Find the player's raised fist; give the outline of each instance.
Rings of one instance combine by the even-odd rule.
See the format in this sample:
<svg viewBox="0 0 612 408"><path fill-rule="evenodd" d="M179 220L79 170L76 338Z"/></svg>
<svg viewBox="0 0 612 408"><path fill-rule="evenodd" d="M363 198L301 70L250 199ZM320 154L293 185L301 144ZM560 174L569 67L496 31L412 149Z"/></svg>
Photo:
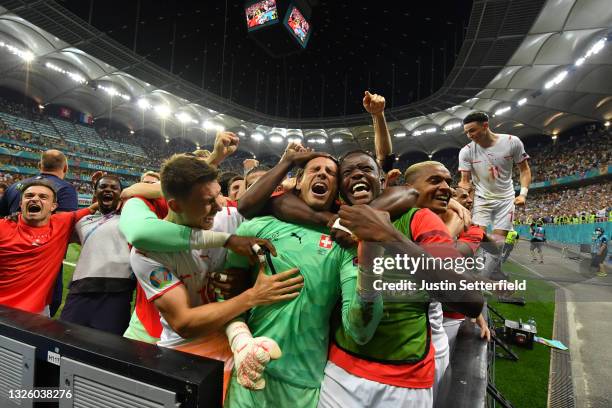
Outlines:
<svg viewBox="0 0 612 408"><path fill-rule="evenodd" d="M376 94L372 94L367 91L365 91L363 102L364 109L371 114L378 114L383 112L385 108L385 99L383 96Z"/></svg>

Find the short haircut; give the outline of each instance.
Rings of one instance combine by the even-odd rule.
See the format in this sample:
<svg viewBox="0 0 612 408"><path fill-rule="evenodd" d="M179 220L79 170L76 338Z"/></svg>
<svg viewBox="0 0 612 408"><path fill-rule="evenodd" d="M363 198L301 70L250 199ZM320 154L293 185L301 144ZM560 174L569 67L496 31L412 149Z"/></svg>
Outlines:
<svg viewBox="0 0 612 408"><path fill-rule="evenodd" d="M443 163L436 161L424 161L422 162L416 163L412 165L407 168L404 174L405 183L409 184L413 183L418 173L424 168L434 166L441 166L447 168Z"/></svg>
<svg viewBox="0 0 612 408"><path fill-rule="evenodd" d="M239 175L238 175L231 178L228 183L228 188L236 181L244 181L244 177Z"/></svg>
<svg viewBox="0 0 612 408"><path fill-rule="evenodd" d="M218 175L217 167L211 166L204 161L192 156L188 156L183 154L175 154L165 161L162 166L160 173L161 179L161 186L163 194L166 199L174 198L179 199L187 198L190 194L193 187L197 184L215 181Z"/></svg>
<svg viewBox="0 0 612 408"><path fill-rule="evenodd" d="M145 177L149 176L159 179L157 180L161 180L160 175L158 172L151 171L147 171L141 175L140 179L141 183L143 181Z"/></svg>
<svg viewBox="0 0 612 408"><path fill-rule="evenodd" d="M487 114L484 112L480 111L476 111L469 114L463 119L463 124L467 124L473 122L478 122L480 123L489 122L489 118Z"/></svg>
<svg viewBox="0 0 612 408"><path fill-rule="evenodd" d="M0 182L0 189L4 190L5 192L8 187L8 184Z"/></svg>
<svg viewBox="0 0 612 408"><path fill-rule="evenodd" d="M107 174L98 178L95 182L93 188L94 186L94 190L97 189L100 180L105 179L112 179L116 181L119 185L120 189L122 189L122 186L120 178L118 176L109 174Z"/></svg>
<svg viewBox="0 0 612 408"><path fill-rule="evenodd" d="M230 171L228 171L220 174L218 178L219 183L221 187L221 192L224 196L228 196L229 191L229 187L231 183L230 180L239 175L238 173Z"/></svg>
<svg viewBox="0 0 612 408"><path fill-rule="evenodd" d="M377 159L373 155L371 152L361 149L356 149L348 152L347 152L340 157L337 162L338 166L341 166L344 160L348 157L352 155L358 154L365 155L369 157L376 163L379 173L383 174L384 176L384 173Z"/></svg>
<svg viewBox="0 0 612 408"><path fill-rule="evenodd" d="M47 188L51 190L53 194L53 202L57 202L57 194L55 186L51 182L46 179L42 178L36 178L19 185L18 187L21 192L21 196L29 188L35 186L42 186Z"/></svg>
<svg viewBox="0 0 612 408"><path fill-rule="evenodd" d="M41 154L41 160L40 162L42 171L55 171L62 170L66 164L67 160L64 154L58 150L53 149L45 151Z"/></svg>

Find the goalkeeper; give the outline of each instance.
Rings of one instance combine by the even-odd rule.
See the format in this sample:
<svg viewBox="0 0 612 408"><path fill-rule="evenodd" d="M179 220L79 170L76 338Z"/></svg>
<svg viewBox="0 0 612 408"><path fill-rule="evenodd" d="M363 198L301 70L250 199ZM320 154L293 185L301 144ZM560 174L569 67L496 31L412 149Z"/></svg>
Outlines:
<svg viewBox="0 0 612 408"><path fill-rule="evenodd" d="M226 400L227 407L316 407L327 358L331 316L337 302L341 299L342 323L346 333L358 344L367 343L375 331L382 314L382 300L378 294L361 290L364 282L358 283L357 251L341 249L326 233L327 229L287 223L270 216L264 216L242 223L237 231L237 235L254 236L269 239L276 247L279 256L273 257L267 256L266 274L276 276L275 272L298 267L304 279L305 285L298 297L289 301L255 307L251 311L247 324L254 336L262 336L274 339L282 350L282 357L269 363L261 375L255 379L264 389L256 392L241 386L241 372L234 369ZM329 211L336 197L337 191L337 163L329 157L316 157L307 162L302 174L298 177L296 187L300 199L312 209L319 211ZM248 268L247 259L229 251L225 268ZM230 339L235 356L240 346L237 336Z"/></svg>

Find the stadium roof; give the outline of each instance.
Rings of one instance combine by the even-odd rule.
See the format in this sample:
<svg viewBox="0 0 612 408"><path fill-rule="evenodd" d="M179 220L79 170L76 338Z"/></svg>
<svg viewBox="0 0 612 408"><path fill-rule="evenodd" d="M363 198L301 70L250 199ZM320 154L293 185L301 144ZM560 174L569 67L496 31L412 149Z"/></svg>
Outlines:
<svg viewBox="0 0 612 408"><path fill-rule="evenodd" d="M394 140L394 150L400 153L419 151L429 153L466 144L459 121L471 110L484 110L494 115L493 126L495 131L512 133L520 136L538 133L555 134L581 123L612 120L612 47L606 45L612 25L612 11L607 0L578 1L574 0L478 0L473 3L469 25L457 59L443 86L431 96L411 104L386 110ZM58 104L91 113L97 118L110 118L136 130L145 127L170 137L185 136L204 145L218 127L244 133L242 147L257 154L262 151L281 153L284 138L299 138L318 149L340 153L357 147L372 148L373 132L367 114L297 120L265 115L205 91L143 58L83 21L53 1L1 0L0 6L0 85L22 91L44 104Z"/></svg>

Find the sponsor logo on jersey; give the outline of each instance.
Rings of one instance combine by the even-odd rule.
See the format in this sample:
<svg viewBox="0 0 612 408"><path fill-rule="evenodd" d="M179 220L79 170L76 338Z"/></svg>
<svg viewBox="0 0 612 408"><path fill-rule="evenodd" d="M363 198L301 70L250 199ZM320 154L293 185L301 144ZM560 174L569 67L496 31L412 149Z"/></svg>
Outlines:
<svg viewBox="0 0 612 408"><path fill-rule="evenodd" d="M151 271L150 276L150 284L157 289L163 289L169 285L173 282L173 278L171 272L167 269L163 267L158 267Z"/></svg>

